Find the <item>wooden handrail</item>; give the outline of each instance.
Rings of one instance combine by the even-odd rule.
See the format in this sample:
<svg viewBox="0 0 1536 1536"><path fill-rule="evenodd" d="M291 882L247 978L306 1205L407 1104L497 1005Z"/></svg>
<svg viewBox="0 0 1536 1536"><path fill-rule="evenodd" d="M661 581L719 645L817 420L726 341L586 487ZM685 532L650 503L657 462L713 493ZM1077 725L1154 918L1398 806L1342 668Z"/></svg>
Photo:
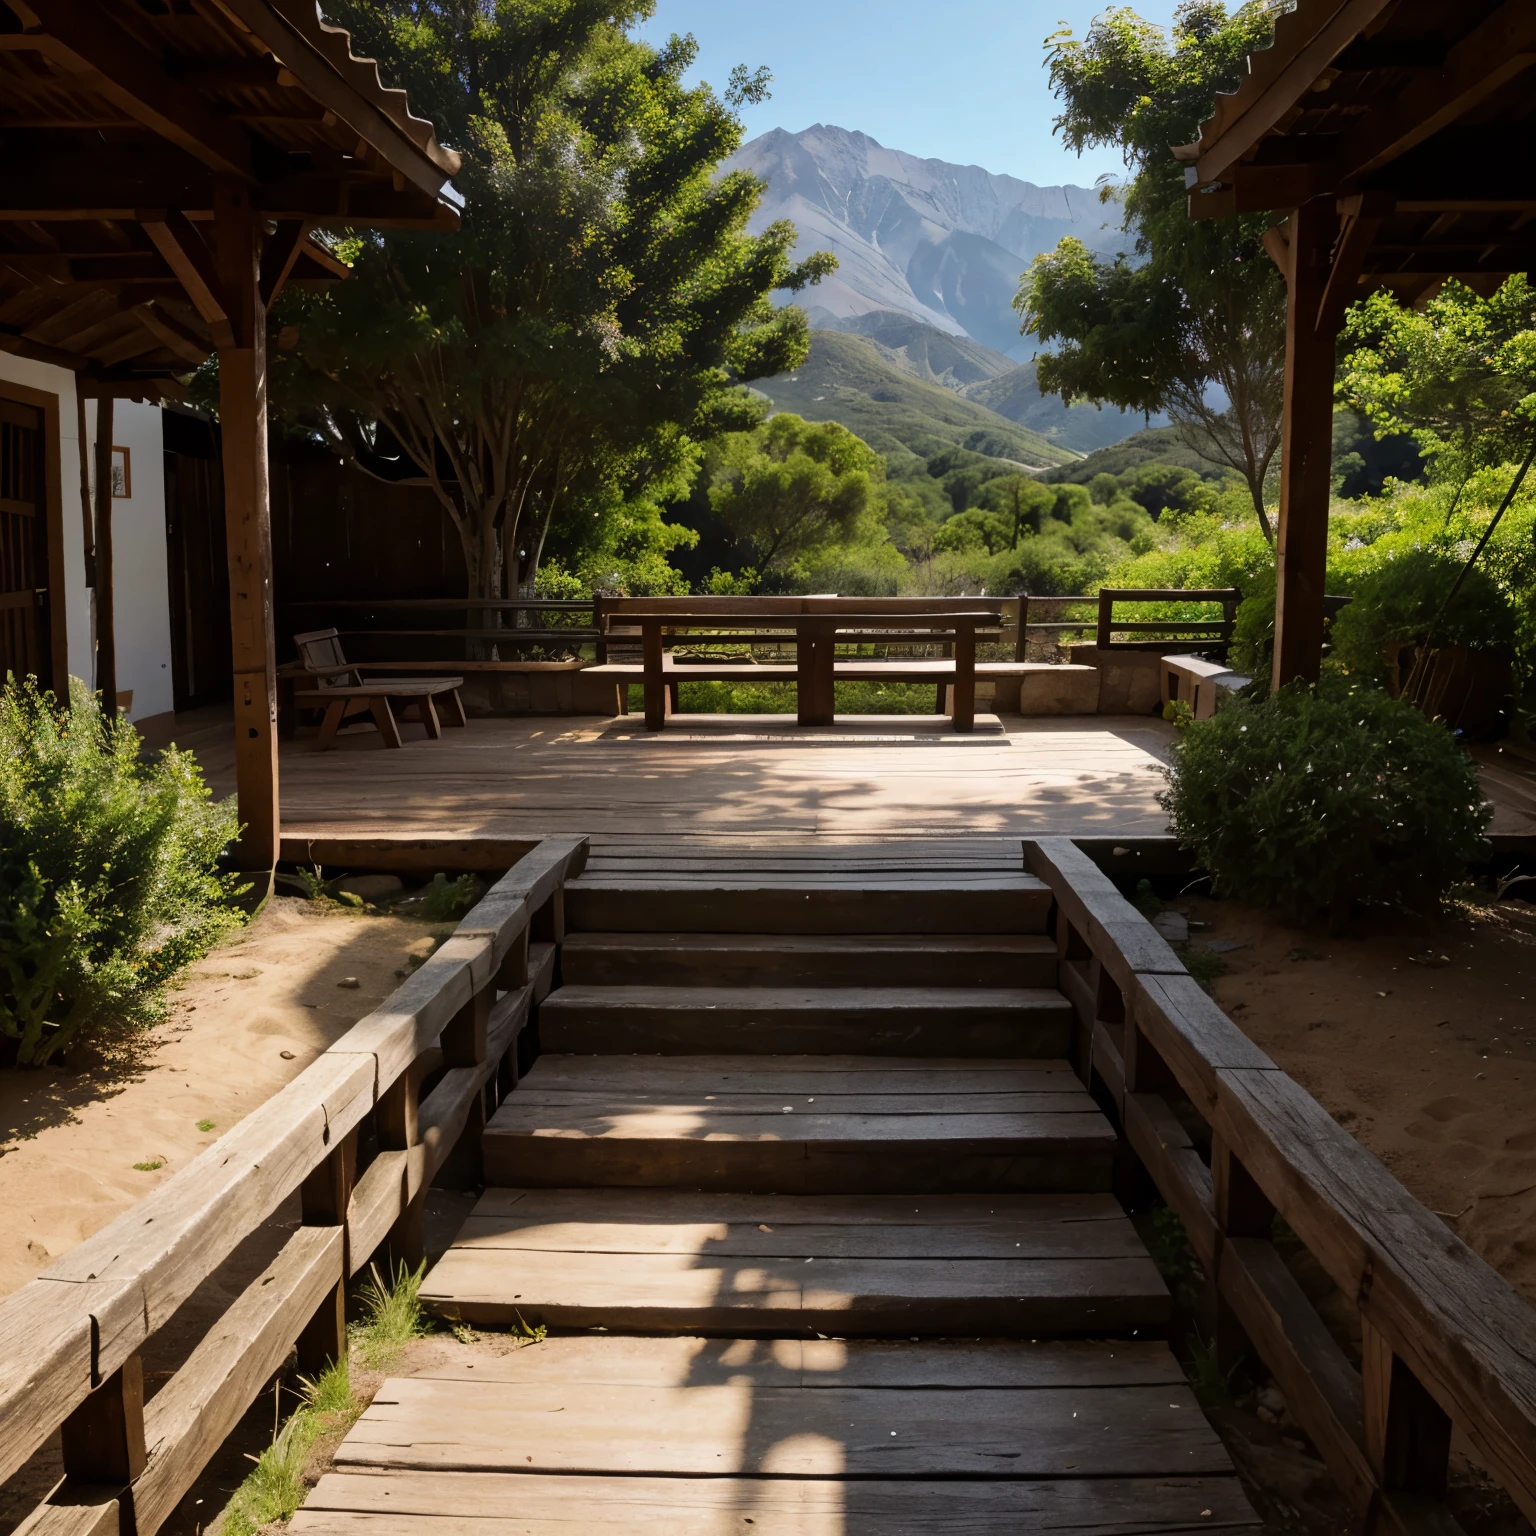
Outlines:
<svg viewBox="0 0 1536 1536"><path fill-rule="evenodd" d="M1217 1296L1218 1348L1228 1362L1250 1349L1262 1359L1363 1523L1384 1515L1403 1531L1449 1533L1457 1529L1443 1505L1452 1425L1459 1429L1527 1518L1536 1517L1536 1309L1415 1198L1362 1146L1236 1027L1185 971L1174 953L1081 849L1067 838L1025 842L1028 866L1051 887L1062 984L1078 1018L1077 1064L1083 1078L1118 1117L1126 1139L1183 1225ZM1361 1313L1363 1369L1357 1370L1327 1329L1270 1240L1277 1213ZM1174 1104L1191 1105L1208 1133L1194 1139Z"/></svg>
<svg viewBox="0 0 1536 1536"><path fill-rule="evenodd" d="M22 1529L149 1536L163 1522L296 1342L304 1369L319 1370L346 1350L342 1288L385 1240L410 1264L420 1261L422 1196L451 1153L475 1162L487 1109L515 1084L517 1035L553 979L554 947L563 937L563 886L586 864L587 838L562 835L540 841L497 881L444 943L389 998L328 1048L305 1071L150 1195L67 1253L0 1305L0 1481L12 1475L56 1431L63 1429L65 1479ZM139 1351L202 1282L297 1189L301 1193L302 1225L263 1273L240 1295L162 1390L145 1405ZM359 1176L356 1167L357 1130L367 1116L377 1117L379 1151ZM422 1079L441 1070L435 1086L421 1098Z"/></svg>
<svg viewBox="0 0 1536 1536"><path fill-rule="evenodd" d="M1234 634L1236 611L1242 595L1236 588L1202 589L1154 589L1102 588L1097 596L1096 646L1101 649L1110 647L1114 634L1159 632L1190 638L1190 643L1202 646L1229 644ZM1114 620L1113 607L1116 602L1162 602L1221 603L1224 617L1218 621L1193 621L1139 622ZM1162 648L1162 642L1132 641L1126 644L1134 648Z"/></svg>

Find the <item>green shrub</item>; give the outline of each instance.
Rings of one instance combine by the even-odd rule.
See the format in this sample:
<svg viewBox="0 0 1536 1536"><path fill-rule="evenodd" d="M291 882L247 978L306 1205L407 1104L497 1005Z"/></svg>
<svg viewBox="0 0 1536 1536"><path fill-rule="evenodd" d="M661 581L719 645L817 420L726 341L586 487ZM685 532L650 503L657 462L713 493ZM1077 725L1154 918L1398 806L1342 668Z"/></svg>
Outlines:
<svg viewBox="0 0 1536 1536"><path fill-rule="evenodd" d="M1463 565L1463 560L1434 549L1422 548L1399 553L1359 580L1351 603L1339 613L1332 626L1332 658L1350 671L1375 680L1386 675L1388 649L1422 643L1434 625L1434 644L1513 653L1518 622L1511 602L1487 573L1476 567L1468 572L1454 600L1437 619Z"/></svg>
<svg viewBox="0 0 1536 1536"><path fill-rule="evenodd" d="M1482 834L1490 813L1469 758L1442 724L1380 691L1333 677L1314 687L1296 683L1270 696L1237 698L1212 718L1192 725L1175 745L1168 790L1159 797L1181 846L1194 851L1218 893L1281 909L1291 916L1325 915L1338 927L1359 907L1389 905L1429 911L1488 847Z"/></svg>
<svg viewBox="0 0 1536 1536"><path fill-rule="evenodd" d="M231 902L238 880L217 872L216 861L237 830L233 798L215 806L192 756L170 749L150 766L139 762L140 738L127 724L104 720L96 699L75 679L68 711L30 681L0 691L0 1033L16 1042L17 1062L40 1065L72 1041L107 1025L139 1027L162 1015L164 984L242 920Z"/></svg>

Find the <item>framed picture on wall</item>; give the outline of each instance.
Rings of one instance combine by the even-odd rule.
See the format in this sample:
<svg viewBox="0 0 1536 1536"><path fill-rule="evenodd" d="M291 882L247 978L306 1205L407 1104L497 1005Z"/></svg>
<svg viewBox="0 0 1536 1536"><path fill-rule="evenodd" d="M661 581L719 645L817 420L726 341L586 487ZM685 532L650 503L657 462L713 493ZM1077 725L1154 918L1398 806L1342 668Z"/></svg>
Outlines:
<svg viewBox="0 0 1536 1536"><path fill-rule="evenodd" d="M130 451L128 447L114 445L111 450L111 476L112 498L117 499L126 499L131 497L131 466Z"/></svg>

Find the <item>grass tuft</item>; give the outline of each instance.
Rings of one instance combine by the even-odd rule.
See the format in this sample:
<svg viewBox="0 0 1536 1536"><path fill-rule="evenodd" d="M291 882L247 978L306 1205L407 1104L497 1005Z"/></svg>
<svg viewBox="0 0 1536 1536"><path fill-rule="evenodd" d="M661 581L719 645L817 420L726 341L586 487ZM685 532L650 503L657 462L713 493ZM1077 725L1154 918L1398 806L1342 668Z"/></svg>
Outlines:
<svg viewBox="0 0 1536 1536"><path fill-rule="evenodd" d="M164 1159L152 1159L136 1163L132 1166L135 1171L156 1171L164 1166Z"/></svg>
<svg viewBox="0 0 1536 1536"><path fill-rule="evenodd" d="M361 1361L372 1370L385 1370L410 1341L429 1332L419 1300L419 1290L425 1273L425 1263L411 1271L402 1260L388 1284L382 1279L376 1266L370 1266L370 1279L362 1286L360 1296L367 1313L363 1322L354 1329L351 1343Z"/></svg>

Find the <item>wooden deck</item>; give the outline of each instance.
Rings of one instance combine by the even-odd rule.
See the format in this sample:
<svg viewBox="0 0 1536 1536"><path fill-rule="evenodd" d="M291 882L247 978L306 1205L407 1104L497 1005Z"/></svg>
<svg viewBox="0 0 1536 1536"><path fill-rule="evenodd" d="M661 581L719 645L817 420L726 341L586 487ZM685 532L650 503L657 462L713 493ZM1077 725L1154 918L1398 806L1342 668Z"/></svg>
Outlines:
<svg viewBox="0 0 1536 1536"><path fill-rule="evenodd" d="M595 846L637 840L690 844L838 837L866 840L915 837L1162 834L1166 821L1155 800L1173 728L1147 717L1005 717L1004 724L965 738L912 717L886 717L872 723L800 728L788 717L682 717L660 734L645 733L636 717L472 719L467 730L426 741L420 727L406 723L401 750L384 750L371 726L339 737L335 750L318 753L310 736L282 748L282 820L284 835L423 834L510 837L568 832L590 834ZM233 744L228 717L209 710L179 723L179 744L195 749L217 794L233 790Z"/></svg>

